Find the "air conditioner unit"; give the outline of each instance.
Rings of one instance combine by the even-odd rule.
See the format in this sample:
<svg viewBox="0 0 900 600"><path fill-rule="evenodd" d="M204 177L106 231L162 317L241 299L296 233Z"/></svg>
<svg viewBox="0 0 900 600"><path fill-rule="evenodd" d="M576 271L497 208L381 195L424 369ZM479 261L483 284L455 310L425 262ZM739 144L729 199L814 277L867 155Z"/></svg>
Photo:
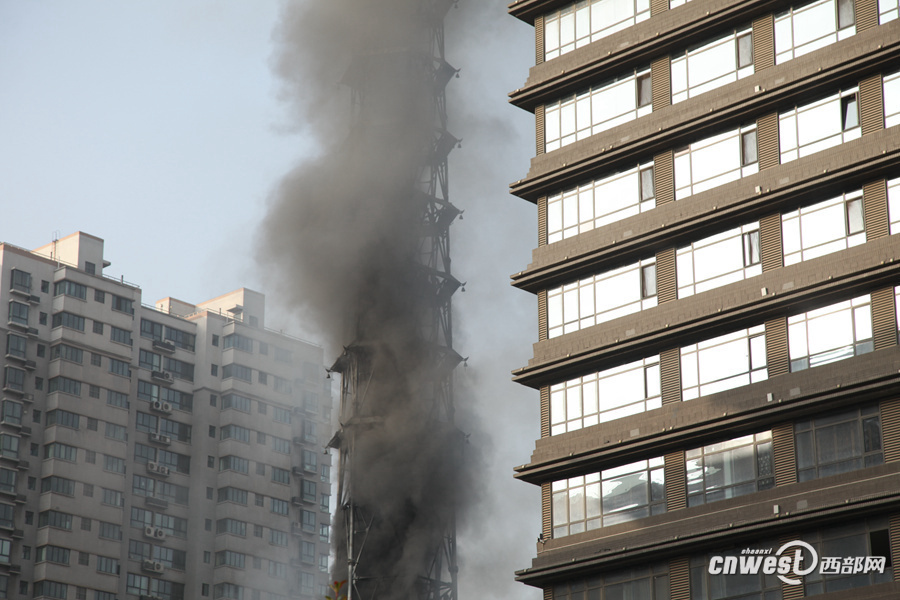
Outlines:
<svg viewBox="0 0 900 600"><path fill-rule="evenodd" d="M172 413L172 404L158 400L154 400L151 404L151 409L160 412L168 414Z"/></svg>
<svg viewBox="0 0 900 600"><path fill-rule="evenodd" d="M164 465L158 465L157 470L158 473L163 476L168 476L170 473L170 468Z"/></svg>
<svg viewBox="0 0 900 600"><path fill-rule="evenodd" d="M142 569L146 571L157 573L164 573L164 566L161 562L157 561L149 560L142 560Z"/></svg>
<svg viewBox="0 0 900 600"><path fill-rule="evenodd" d="M149 432L149 437L150 441L157 442L161 444L165 444L167 445L171 443L171 438L167 435L161 434L157 432Z"/></svg>
<svg viewBox="0 0 900 600"><path fill-rule="evenodd" d="M166 531L160 528L155 528L153 537L158 540L164 540L166 537Z"/></svg>
<svg viewBox="0 0 900 600"><path fill-rule="evenodd" d="M144 531L144 536L150 538L151 538L155 537L154 532L155 534L156 528L152 526L147 525L149 526L145 526Z"/></svg>
<svg viewBox="0 0 900 600"><path fill-rule="evenodd" d="M157 464L157 463L151 461L147 463L147 470L150 472L157 472L159 468Z"/></svg>

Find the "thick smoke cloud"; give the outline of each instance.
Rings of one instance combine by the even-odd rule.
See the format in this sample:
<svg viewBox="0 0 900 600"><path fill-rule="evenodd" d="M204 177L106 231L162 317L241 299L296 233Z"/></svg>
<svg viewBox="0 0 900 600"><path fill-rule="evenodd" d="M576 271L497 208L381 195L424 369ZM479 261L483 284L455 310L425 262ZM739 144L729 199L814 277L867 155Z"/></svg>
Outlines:
<svg viewBox="0 0 900 600"><path fill-rule="evenodd" d="M353 495L377 506L384 526L374 568L400 580L393 589L399 599L413 574L424 572L449 505L455 504L459 518L460 598L535 599L540 593L513 582L513 570L528 566L539 525L539 496L532 486L512 481L511 466L525 462L537 433L537 394L511 385L508 371L525 363L536 329L533 296L508 288L508 275L526 264L535 235L533 207L506 195L506 184L524 173L532 142L529 133L532 118L506 105L505 94L523 81L532 52L530 28L506 16L503 2L464 1L447 16L447 59L462 70L462 78L448 85L449 131L464 139L464 148L451 153L452 201L466 210L466 221L452 225L454 272L469 282L467 294L454 296L457 349L471 357L470 368L457 368L457 425L472 436L464 449L467 471L455 471L452 433L421 426L431 418L423 385L431 376L427 353L413 331L424 309L414 265L419 213L409 192L423 153L420 141L434 125L422 103L427 96L412 64L393 69L383 64L364 71L367 106L352 105L347 80L361 74L349 68L354 53L418 43L421 30L409 17L410 0L332 0L286 4L276 41L275 66L298 129L320 142L321 156L298 167L279 184L261 235L261 257L284 287L281 291L326 343L326 352L336 357L343 345L365 339L374 348L372 371L380 375L369 388L367 410L384 418L360 437L355 456L370 459L361 467L370 475ZM350 125L357 117L367 124L363 133Z"/></svg>
<svg viewBox="0 0 900 600"><path fill-rule="evenodd" d="M342 474L358 512L339 507L334 529L338 558L334 576L346 579L346 565L342 558L349 516L356 518L354 529L368 528L349 555L360 555L356 575L361 596L389 600L421 596L419 576L427 573L452 519L462 484L458 461L462 438L447 422L451 416L437 405L442 392L435 345L444 342L436 327L433 280L424 271L422 256L431 250L422 226L425 211L420 182L430 174L426 163L435 139L436 116L432 76L432 40L421 0L332 0L326 3L287 4L279 39L278 68L298 118L308 124L324 150L318 159L299 167L281 182L264 227L262 255L287 276L279 278L289 286L285 291L321 329L330 349L353 344L342 372L345 385L356 385L355 403L342 409L343 435L342 452L352 451L351 468ZM358 94L350 104L345 100L351 89Z"/></svg>

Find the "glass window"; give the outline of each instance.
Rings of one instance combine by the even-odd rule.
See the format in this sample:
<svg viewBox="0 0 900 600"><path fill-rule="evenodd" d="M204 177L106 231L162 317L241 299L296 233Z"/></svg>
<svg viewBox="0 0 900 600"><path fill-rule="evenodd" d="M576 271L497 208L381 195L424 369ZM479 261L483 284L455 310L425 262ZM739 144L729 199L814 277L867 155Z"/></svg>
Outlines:
<svg viewBox="0 0 900 600"><path fill-rule="evenodd" d="M890 234L900 233L900 177L887 181L887 190L889 210L890 220Z"/></svg>
<svg viewBox="0 0 900 600"><path fill-rule="evenodd" d="M25 371L14 367L8 366L4 368L4 387L13 390L22 392L24 391ZM50 379L51 383L58 378Z"/></svg>
<svg viewBox="0 0 900 600"><path fill-rule="evenodd" d="M223 339L223 348L227 349L230 348L234 348L241 351L251 353L253 352L253 339L239 334L231 334L225 336Z"/></svg>
<svg viewBox="0 0 900 600"><path fill-rule="evenodd" d="M761 433L721 442L686 451L686 469L688 505L692 506L740 496L774 487L774 479L771 430Z"/></svg>
<svg viewBox="0 0 900 600"><path fill-rule="evenodd" d="M109 372L118 375L126 377L131 377L130 365L131 364L127 362L111 358L109 360Z"/></svg>
<svg viewBox="0 0 900 600"><path fill-rule="evenodd" d="M855 470L884 463L879 405L871 405L866 407L854 408L808 420L800 421L794 424L795 443L797 456L798 480L805 481Z"/></svg>
<svg viewBox="0 0 900 600"><path fill-rule="evenodd" d="M68 280L64 280L54 283L54 296L66 295L84 300L86 300L86 286Z"/></svg>
<svg viewBox="0 0 900 600"><path fill-rule="evenodd" d="M789 317L788 322L788 331L790 366L792 372L827 364L869 352L874 349L873 341L870 294Z"/></svg>
<svg viewBox="0 0 900 600"><path fill-rule="evenodd" d="M779 114L779 133L780 163L785 163L860 137L861 133L858 116L856 96L859 88L851 88L823 99L800 106Z"/></svg>
<svg viewBox="0 0 900 600"><path fill-rule="evenodd" d="M586 579L569 581L554 585L552 599L557 600L598 600L602 597L611 600L670 600L668 564L663 563L656 564L609 572Z"/></svg>
<svg viewBox="0 0 900 600"><path fill-rule="evenodd" d="M900 14L900 2L897 0L878 0L879 12L879 23L883 24L893 20L897 19Z"/></svg>
<svg viewBox="0 0 900 600"><path fill-rule="evenodd" d="M11 287L14 289L29 293L31 292L32 278L30 273L17 269L12 269L10 273L11 275Z"/></svg>
<svg viewBox="0 0 900 600"><path fill-rule="evenodd" d="M862 190L857 190L782 215L782 229L784 260L786 266L866 243L866 236L863 215Z"/></svg>
<svg viewBox="0 0 900 600"><path fill-rule="evenodd" d="M680 348L681 350L681 371L682 397L685 401L767 379L764 324Z"/></svg>
<svg viewBox="0 0 900 600"><path fill-rule="evenodd" d="M665 512L665 500L663 458L658 457L587 475L552 482L552 505L553 537L557 538Z"/></svg>
<svg viewBox="0 0 900 600"><path fill-rule="evenodd" d="M556 435L661 407L659 359L658 355L617 367L594 373L551 386L550 401L551 435Z"/></svg>
<svg viewBox="0 0 900 600"><path fill-rule="evenodd" d="M20 358L26 358L27 339L23 337L15 334L9 333L7 336L7 347L6 351L8 355L14 356Z"/></svg>
<svg viewBox="0 0 900 600"><path fill-rule="evenodd" d="M129 299L112 294L112 309L118 311L127 313L133 315L134 313L133 305L133 301Z"/></svg>
<svg viewBox="0 0 900 600"><path fill-rule="evenodd" d="M633 25L650 17L650 7L649 0L580 0L544 15L544 38L545 60L549 60Z"/></svg>
<svg viewBox="0 0 900 600"><path fill-rule="evenodd" d="M750 144L755 141L755 124L703 139L675 152L675 170L676 200L681 199L758 172L755 151L749 149Z"/></svg>
<svg viewBox="0 0 900 600"><path fill-rule="evenodd" d="M550 338L575 331L656 306L658 301L655 296L644 296L649 287L643 279L651 274L655 275L655 267L652 272L643 269L655 264L655 257L630 265L571 283L548 291L548 321Z"/></svg>
<svg viewBox="0 0 900 600"><path fill-rule="evenodd" d="M852 0L820 0L794 7L775 16L775 38L776 64L782 63L851 36L855 34L853 7Z"/></svg>
<svg viewBox="0 0 900 600"><path fill-rule="evenodd" d="M640 101L648 101L647 95L641 96L641 88L650 86L644 80L649 78L649 69L641 69L622 76L612 81L593 86L579 93L545 105L544 119L545 125L545 151L549 152L648 114L653 110L650 104L640 105Z"/></svg>
<svg viewBox="0 0 900 600"><path fill-rule="evenodd" d="M0 456L18 461L20 442L18 436L7 434L0 434Z"/></svg>
<svg viewBox="0 0 900 600"><path fill-rule="evenodd" d="M11 301L9 305L8 322L15 323L28 326L28 317L29 309L28 305L15 301Z"/></svg>
<svg viewBox="0 0 900 600"><path fill-rule="evenodd" d="M762 274L759 250L759 222L754 222L702 239L676 251L676 278L678 285L678 297L682 298Z"/></svg>
<svg viewBox="0 0 900 600"><path fill-rule="evenodd" d="M819 557L837 557L839 562L837 571L823 567L803 577L806 597L840 590L842 591L892 581L892 564L890 552L889 527L887 518L877 517L864 520L846 523L815 531L803 533L802 539L814 547ZM848 560L852 563L860 556L885 556L885 567L882 573L875 571L857 573L841 568ZM808 565L811 558L804 550L804 556ZM844 591L844 595L852 598L855 594Z"/></svg>
<svg viewBox="0 0 900 600"><path fill-rule="evenodd" d="M4 492L10 494L16 494L16 488L17 472L13 470L4 468L0 468L0 492ZM0 505L0 527L5 523L5 515L2 513L7 509L3 508L7 505Z"/></svg>
<svg viewBox="0 0 900 600"><path fill-rule="evenodd" d="M2 423L17 425L22 425L23 408L23 404L10 400L3 400L2 405Z"/></svg>
<svg viewBox="0 0 900 600"><path fill-rule="evenodd" d="M122 329L114 326L110 326L110 338L112 341L124 344L131 346L133 343L132 338L131 331L126 329Z"/></svg>
<svg viewBox="0 0 900 600"><path fill-rule="evenodd" d="M553 243L651 209L656 206L655 199L653 162L640 165L624 171L585 183L579 186L549 197L547 202L548 218L548 243Z"/></svg>
<svg viewBox="0 0 900 600"><path fill-rule="evenodd" d="M84 317L76 315L72 313L64 312L54 313L52 317L52 328L63 327L80 331L84 331L84 327L85 321Z"/></svg>
<svg viewBox="0 0 900 600"><path fill-rule="evenodd" d="M726 561L731 560L738 561L743 557L742 550L748 546L740 548L732 548L713 552L709 555L696 556L690 557L690 597L694 599L715 600L781 600L782 583L775 574L767 575L760 568L758 574L741 575L737 572L728 574L709 574L710 559L714 556L724 557ZM765 541L751 544L750 548L778 548L781 544Z"/></svg>
<svg viewBox="0 0 900 600"><path fill-rule="evenodd" d="M671 58L671 83L673 104L686 100L708 91L754 74L751 29L747 27L730 32L726 35L677 53Z"/></svg>
<svg viewBox="0 0 900 600"><path fill-rule="evenodd" d="M223 410L232 408L247 413L251 412L251 406L252 402L250 398L237 394L230 393L224 395L222 398L222 406Z"/></svg>
<svg viewBox="0 0 900 600"><path fill-rule="evenodd" d="M883 96L885 119L885 127L892 127L900 122L900 71L883 77Z"/></svg>

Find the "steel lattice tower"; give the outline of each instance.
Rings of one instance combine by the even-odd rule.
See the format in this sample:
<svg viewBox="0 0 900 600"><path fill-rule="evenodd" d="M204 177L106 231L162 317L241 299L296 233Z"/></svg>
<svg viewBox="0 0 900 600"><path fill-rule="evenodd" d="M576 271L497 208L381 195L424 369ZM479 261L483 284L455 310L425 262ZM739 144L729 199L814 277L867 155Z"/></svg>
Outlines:
<svg viewBox="0 0 900 600"><path fill-rule="evenodd" d="M417 413L428 415L421 426L427 430L429 437L442 439L447 464L459 464L464 438L454 425L453 372L462 359L453 349L451 297L462 285L451 273L449 225L462 213L449 202L448 155L460 141L448 132L445 87L458 71L445 61L443 19L457 0L407 0L416 25L414 38L397 45L387 44L358 53L343 81L351 90L353 105L351 137L369 135L374 128L397 126L371 119L372 105L384 100L385 91L378 86L402 69L426 108L430 125L422 131L416 163L410 166L408 196L404 201L415 225L415 256L410 267L415 282L411 289L421 310L416 319L421 352L428 367L428 380L418 387L413 401L419 404ZM431 536L413 583L398 583L398 571L383 568L382 549L404 541L390 538L400 534L392 521L387 527L380 503L361 500L357 491L362 474L359 453L370 437L392 426L379 396L379 381L392 376L379 362L382 345L357 327L354 342L346 347L331 370L341 374L341 425L329 445L339 451L339 511L336 517L336 551L335 580L348 580L348 600L411 598L426 600L457 600L457 577L455 508L444 509L432 519L440 529ZM415 507L415 512L428 512L432 507Z"/></svg>

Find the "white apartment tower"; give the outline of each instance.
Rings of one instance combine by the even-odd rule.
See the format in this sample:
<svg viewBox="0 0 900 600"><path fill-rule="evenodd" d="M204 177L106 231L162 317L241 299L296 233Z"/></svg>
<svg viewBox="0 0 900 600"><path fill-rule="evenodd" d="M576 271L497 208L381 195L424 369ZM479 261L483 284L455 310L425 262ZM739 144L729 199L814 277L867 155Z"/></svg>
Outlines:
<svg viewBox="0 0 900 600"><path fill-rule="evenodd" d="M0 242L0 299L8 312L3 329L2 416L0 420L0 598L46 598L74 600L230 598L244 600L278 600L323 598L329 580L331 456L324 451L331 429L331 381L326 378L321 347L265 328L265 297L244 288L196 305L169 298L145 306L139 287L104 275L103 239L79 232L32 251Z"/></svg>

